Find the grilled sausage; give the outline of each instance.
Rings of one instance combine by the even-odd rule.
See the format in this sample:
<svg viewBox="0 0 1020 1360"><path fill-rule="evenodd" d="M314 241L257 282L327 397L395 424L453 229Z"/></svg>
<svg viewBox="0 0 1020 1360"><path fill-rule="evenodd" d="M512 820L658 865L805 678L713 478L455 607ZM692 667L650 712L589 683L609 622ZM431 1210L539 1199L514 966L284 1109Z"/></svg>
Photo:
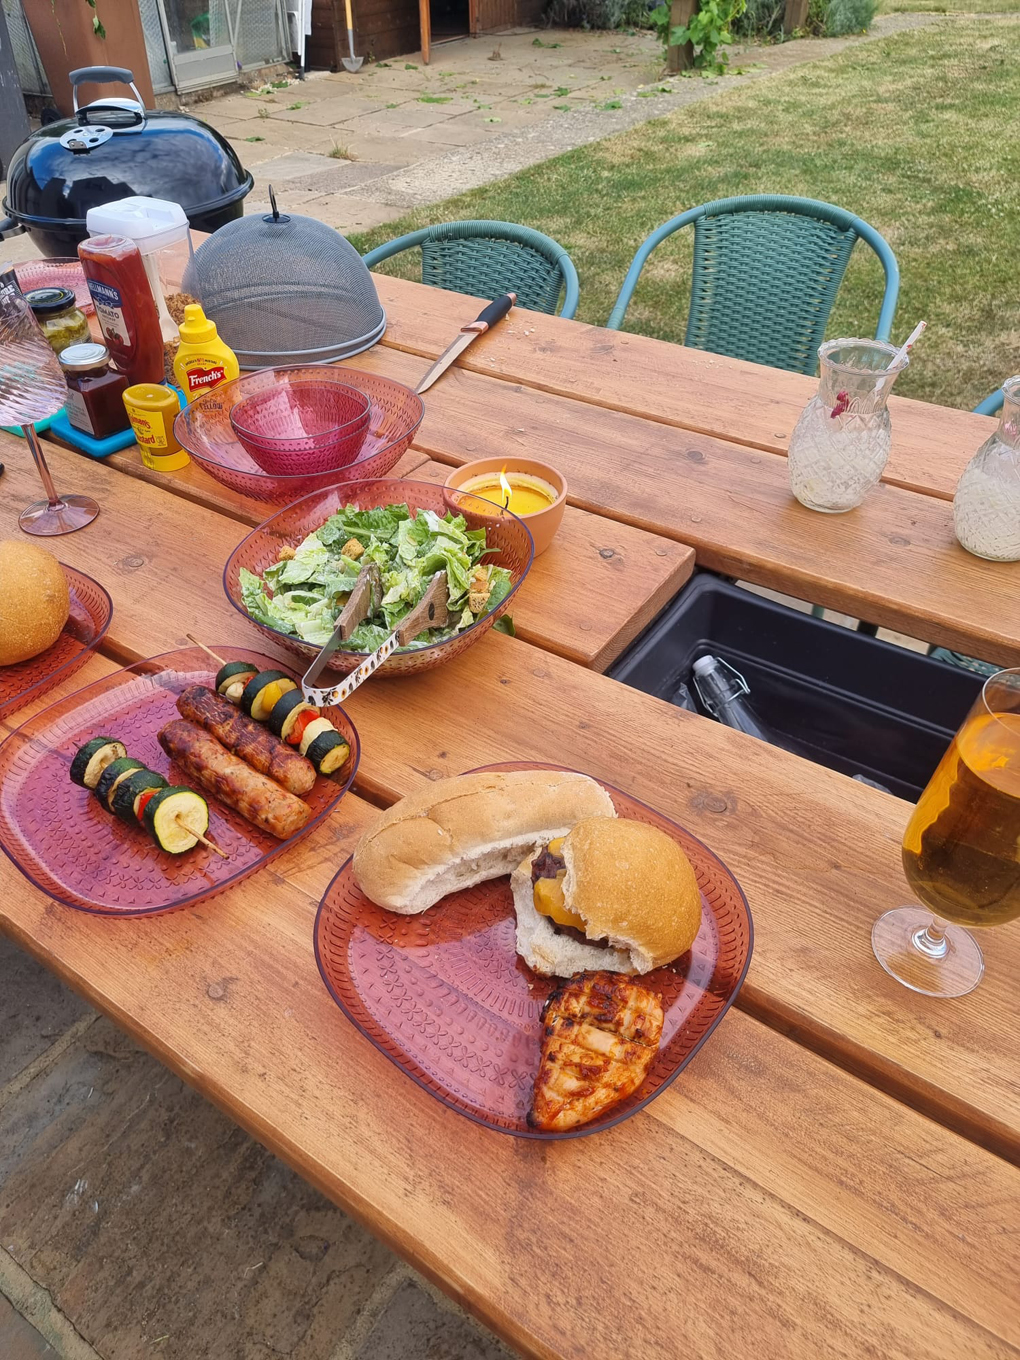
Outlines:
<svg viewBox="0 0 1020 1360"><path fill-rule="evenodd" d="M238 710L235 706L206 687L196 685L185 689L178 698L177 707L183 718L197 724L213 735L226 749L241 758L256 771L273 779L291 793L300 796L310 792L317 774L310 761L276 737L262 725Z"/></svg>
<svg viewBox="0 0 1020 1360"><path fill-rule="evenodd" d="M223 748L212 735L192 722L180 719L169 722L159 733L159 742L163 749L186 773L219 799L254 824L280 839L286 839L302 828L312 816L311 809L303 802Z"/></svg>

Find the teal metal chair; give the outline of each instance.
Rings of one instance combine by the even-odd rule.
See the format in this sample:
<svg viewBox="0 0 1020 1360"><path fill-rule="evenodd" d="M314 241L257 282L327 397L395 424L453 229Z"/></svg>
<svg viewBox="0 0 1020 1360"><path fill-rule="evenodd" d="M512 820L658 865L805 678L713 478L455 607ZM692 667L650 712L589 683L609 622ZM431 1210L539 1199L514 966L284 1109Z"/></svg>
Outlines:
<svg viewBox="0 0 1020 1360"><path fill-rule="evenodd" d="M928 654L951 665L968 670L985 678L997 672L1002 667L945 648L933 646L929 648ZM991 394L974 408L974 413L992 416L1000 414L1004 401L1004 392L1001 388Z"/></svg>
<svg viewBox="0 0 1020 1360"><path fill-rule="evenodd" d="M377 247L362 257L370 269L404 250L421 247L421 280L424 284L491 300L509 291L517 293L518 306L555 315L562 294L561 317L573 318L578 304L579 286L577 271L566 250L549 236L522 225L497 221L477 220L447 223L423 228Z"/></svg>
<svg viewBox="0 0 1020 1360"><path fill-rule="evenodd" d="M780 195L755 195L717 200L691 209L667 221L647 238L635 255L607 323L608 329L620 329L642 270L652 252L664 240L686 225L694 225L694 251L691 297L684 345L811 375L817 371L817 351L854 245L860 238L877 254L885 273L885 290L875 338L889 339L900 285L895 255L880 233L861 219L836 206L810 199Z"/></svg>
<svg viewBox="0 0 1020 1360"><path fill-rule="evenodd" d="M987 397L973 409L973 413L992 416L997 415L1001 412L1004 402L1004 389L1000 388Z"/></svg>

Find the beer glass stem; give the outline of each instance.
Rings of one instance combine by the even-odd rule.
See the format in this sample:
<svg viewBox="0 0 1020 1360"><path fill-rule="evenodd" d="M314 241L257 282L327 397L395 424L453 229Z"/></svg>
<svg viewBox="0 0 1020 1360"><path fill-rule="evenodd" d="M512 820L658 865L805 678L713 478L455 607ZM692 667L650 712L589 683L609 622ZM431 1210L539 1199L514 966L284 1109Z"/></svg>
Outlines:
<svg viewBox="0 0 1020 1360"><path fill-rule="evenodd" d="M26 424L21 427L32 457L43 484L50 507L56 507L60 505L60 501L56 491L33 424Z"/></svg>
<svg viewBox="0 0 1020 1360"><path fill-rule="evenodd" d="M924 928L915 932L912 937L912 941L915 947L928 958L935 960L944 958L949 950L949 943L946 936L947 927L948 923L934 915Z"/></svg>

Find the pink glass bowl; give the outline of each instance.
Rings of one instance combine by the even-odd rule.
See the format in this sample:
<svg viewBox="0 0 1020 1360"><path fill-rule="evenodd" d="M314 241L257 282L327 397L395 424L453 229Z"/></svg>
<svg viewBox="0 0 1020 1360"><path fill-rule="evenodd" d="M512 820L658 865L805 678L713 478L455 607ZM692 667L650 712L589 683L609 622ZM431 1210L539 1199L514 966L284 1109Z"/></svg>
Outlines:
<svg viewBox="0 0 1020 1360"><path fill-rule="evenodd" d="M74 292L77 307L86 316L94 315L94 307L80 260L76 257L54 257L25 261L14 265L14 272L23 293L40 288L65 288Z"/></svg>
<svg viewBox="0 0 1020 1360"><path fill-rule="evenodd" d="M368 432L371 402L363 392L340 381L341 376L324 369L322 377L313 381L293 382L240 399L229 413L230 424L239 442L263 470L276 476L330 471L344 467L357 458Z"/></svg>
<svg viewBox="0 0 1020 1360"><path fill-rule="evenodd" d="M486 527L490 551L484 562L506 567L511 571L512 587L503 601L471 626L450 639L410 651L397 650L374 674L394 676L429 670L457 656L479 639L507 610L530 568L534 554L532 535L521 519L482 498L428 483L398 478L344 483L307 496L267 519L238 544L224 567L224 589L232 606L266 637L308 663L318 654L319 648L251 619L244 606L239 583L242 567L259 576L280 557L283 547L295 547L323 524L339 508L351 503L363 510L406 502L413 515L424 508L444 516L448 509L464 515L469 528ZM329 670L347 675L368 653L337 649L328 660Z"/></svg>
<svg viewBox="0 0 1020 1360"><path fill-rule="evenodd" d="M353 780L361 751L357 731L341 708L324 710L350 745L352 755L337 776L319 778L305 799L314 813L304 828L282 842L201 790L209 803L209 837L230 856L224 861L200 846L178 857L161 852L143 828L126 825L102 807L91 792L71 782L68 767L79 746L99 734L119 738L133 756L174 784L196 785L170 761L158 743L158 730L177 716L176 698L189 684L213 685L215 673L203 651L188 647L142 661L83 688L32 717L0 746L0 847L20 871L47 896L70 907L95 914L118 916L148 916L193 905L253 874L308 833L332 813ZM227 645L214 648L228 660L243 660L263 669L280 665L276 658Z"/></svg>
<svg viewBox="0 0 1020 1360"><path fill-rule="evenodd" d="M664 1013L663 1041L643 1084L632 1096L587 1125L561 1133L529 1129L526 1120L539 1061L542 1005L559 981L534 975L515 952L515 918L508 876L454 893L421 915L403 916L376 907L357 889L348 860L325 892L315 922L315 956L326 987L349 1020L404 1073L447 1106L493 1130L546 1141L582 1137L615 1125L644 1107L677 1077L721 1020L742 985L752 954L753 924L741 886L721 860L689 831L611 785L605 784L620 815L653 824L677 842L693 864L702 898L702 925L691 952L638 980L661 997ZM526 761L484 767L490 770L532 770L560 768Z"/></svg>
<svg viewBox="0 0 1020 1360"><path fill-rule="evenodd" d="M179 442L205 471L226 487L253 499L273 504L288 504L297 498L346 480L382 477L394 467L408 447L424 415L422 399L408 387L389 378L352 369L302 365L288 368L267 369L245 375L229 384L221 384L187 406L175 419L174 431ZM263 391L278 389L293 382L315 381L335 371L345 384L361 391L370 401L369 427L357 459L341 470L272 476L261 468L237 439L230 422L230 413L236 402Z"/></svg>
<svg viewBox="0 0 1020 1360"><path fill-rule="evenodd" d="M0 720L38 698L69 678L84 665L107 633L113 612L112 601L105 589L90 577L61 563L69 587L70 611L67 623L54 644L38 656L0 669Z"/></svg>

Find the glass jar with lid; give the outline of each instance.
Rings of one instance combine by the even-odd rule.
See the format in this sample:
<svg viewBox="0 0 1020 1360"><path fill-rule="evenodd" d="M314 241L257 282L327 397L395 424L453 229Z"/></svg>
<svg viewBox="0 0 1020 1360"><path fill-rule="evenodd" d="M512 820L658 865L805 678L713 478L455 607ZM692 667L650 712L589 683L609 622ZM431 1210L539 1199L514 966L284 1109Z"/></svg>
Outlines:
<svg viewBox="0 0 1020 1360"><path fill-rule="evenodd" d="M47 287L28 291L26 298L46 339L55 353L59 354L70 345L91 342L91 334L87 319L77 306L74 293L69 288Z"/></svg>
<svg viewBox="0 0 1020 1360"><path fill-rule="evenodd" d="M60 353L59 361L64 372L68 390L66 407L69 423L76 429L94 438L101 440L126 430L130 422L122 398L128 384L127 376L110 368L110 352L105 345L92 342L70 346Z"/></svg>

